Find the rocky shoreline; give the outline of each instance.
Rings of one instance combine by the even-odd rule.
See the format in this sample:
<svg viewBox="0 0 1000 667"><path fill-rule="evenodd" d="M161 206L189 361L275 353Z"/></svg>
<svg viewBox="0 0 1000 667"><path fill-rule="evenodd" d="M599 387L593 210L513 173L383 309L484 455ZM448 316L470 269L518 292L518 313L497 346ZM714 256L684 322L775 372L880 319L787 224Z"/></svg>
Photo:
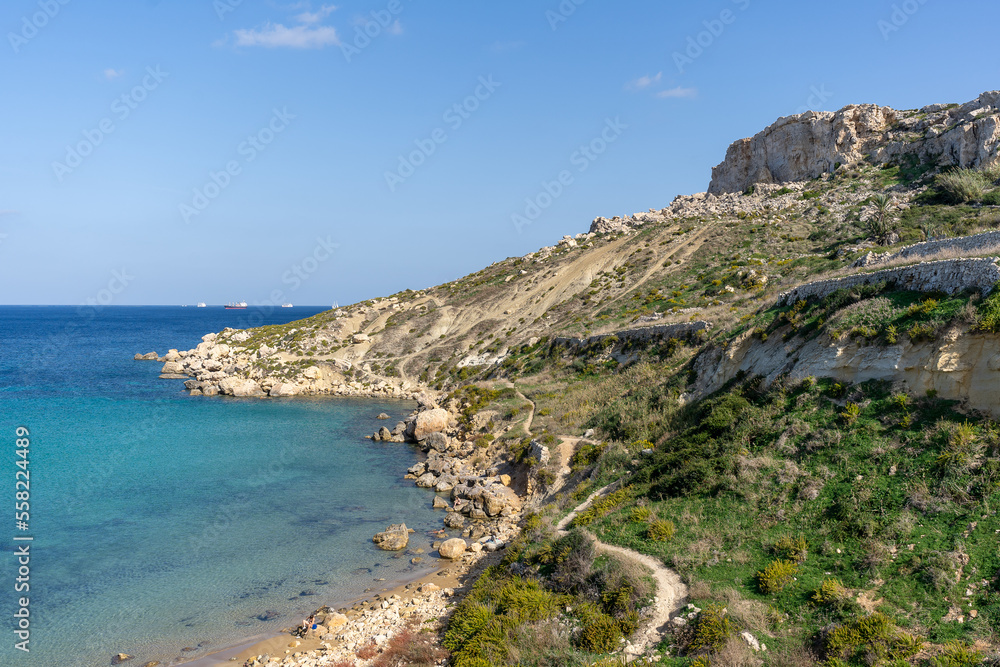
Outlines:
<svg viewBox="0 0 1000 667"><path fill-rule="evenodd" d="M479 572L518 533L523 501L513 487L515 470L497 457L491 457L473 442L470 432L458 424L459 402L452 400L443 408L429 394L418 393L419 408L391 430L383 426L371 439L415 443L427 454L426 460L411 467L405 476L420 487L433 490L432 507L443 510L443 526L463 533L461 538L442 539L432 545L442 569L414 583L345 609L319 608L314 614L317 627L302 633L302 640L319 640L319 648L296 651L302 644L292 635L280 654L258 653L245 659L245 667L317 667L349 660L359 665L371 664L399 633L415 628L436 633L443 632L449 613ZM395 524L372 537L377 547L392 551L407 549L409 531L404 524Z"/></svg>
<svg viewBox="0 0 1000 667"><path fill-rule="evenodd" d="M318 667L348 660L366 666L390 645L394 636L413 628L441 633L451 609L475 579L475 574L517 535L528 483L525 474L498 452L475 442L483 430L460 424L460 412L464 406L453 398L443 405L426 388L406 389L382 381L373 385L332 381L318 365L304 370L295 384L246 376L252 361L259 359L260 350L252 352L220 340L217 334L207 334L195 349L186 351L171 350L163 357L154 352L134 355L136 360L163 362L162 378L188 378L184 385L192 395L252 397L272 397L314 395L407 398L417 401L418 406L405 420L366 436L373 440L405 443L420 447L427 458L406 470L404 478L432 492L427 501L442 512L441 539L432 543L433 554L423 555L420 549L414 550L411 563L435 564L429 560L437 556L437 570L416 581L345 608L321 607L314 612L316 628L303 632L298 628L286 628L281 636L262 642L231 659L250 667ZM378 548L390 551L407 550L410 530L403 524L394 524L372 538ZM231 343L235 331L225 331Z"/></svg>
<svg viewBox="0 0 1000 667"><path fill-rule="evenodd" d="M249 331L226 328L221 334L207 333L197 347L186 351L171 349L163 357L154 352L135 354L136 361L155 361L163 364L160 377L164 379L186 379L184 386L192 396L210 396L257 397L329 396L414 399L421 393L420 388L414 388L406 381L384 378L354 367L350 362L334 359L307 360L286 358L284 354L265 345L252 349L238 344L249 340ZM268 360L275 367L272 372L263 371L260 362Z"/></svg>

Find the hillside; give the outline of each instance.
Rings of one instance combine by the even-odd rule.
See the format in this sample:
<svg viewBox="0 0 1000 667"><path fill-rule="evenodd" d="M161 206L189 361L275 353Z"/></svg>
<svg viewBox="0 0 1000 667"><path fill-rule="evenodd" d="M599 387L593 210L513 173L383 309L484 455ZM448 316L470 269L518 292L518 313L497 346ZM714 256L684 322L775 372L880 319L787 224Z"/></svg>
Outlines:
<svg viewBox="0 0 1000 667"><path fill-rule="evenodd" d="M473 541L495 524L507 540L465 590L450 618L430 624L455 665L519 664L554 665L613 664L624 655L685 666L925 665L968 667L1000 659L1000 556L998 552L1000 485L1000 182L1000 93L992 91L965 105L938 105L903 112L871 105L784 118L754 137L733 143L706 193L678 197L670 206L624 218L597 218L588 230L526 256L506 259L452 283L364 302L283 326L211 334L195 351L171 351L163 373L185 377L192 392L243 396L382 395L420 398L419 413L385 438L422 440L429 459L417 484L453 494L452 513ZM518 512L488 513L463 495L476 486L518 494ZM440 447L414 434L432 419L439 421ZM379 663L375 646L358 664L424 664L417 660ZM458 450L459 463L441 463L445 446Z"/></svg>

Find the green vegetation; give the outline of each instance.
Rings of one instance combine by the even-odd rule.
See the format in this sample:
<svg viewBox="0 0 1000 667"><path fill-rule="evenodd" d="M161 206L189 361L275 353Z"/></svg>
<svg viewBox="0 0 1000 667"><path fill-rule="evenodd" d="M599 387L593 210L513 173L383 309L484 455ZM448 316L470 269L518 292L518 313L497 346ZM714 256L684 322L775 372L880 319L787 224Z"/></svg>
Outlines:
<svg viewBox="0 0 1000 667"><path fill-rule="evenodd" d="M510 546L502 563L487 569L451 616L443 645L452 652L452 664L460 667L470 665L588 665L596 655L618 650L622 638L635 632L639 622L638 611L649 604L654 589L646 574L625 563L597 555L589 538L578 531L557 539L544 532L539 522L529 520L521 537Z"/></svg>
<svg viewBox="0 0 1000 667"><path fill-rule="evenodd" d="M692 655L722 651L723 637L746 629L772 637L767 644L790 651L818 644L829 663L862 666L912 661L922 645L989 639L1000 624L1000 596L992 591L1000 563L994 534L1000 527L994 508L1000 503L1000 428L991 422L958 414L950 403L930 397L910 398L876 382L844 387L824 379L788 385L778 381L767 389L750 377L688 408L677 405L645 428L658 447L625 477L633 493L654 516L670 517L677 530L669 541L656 540L632 508L613 510L590 525L602 539L670 561L691 583L696 604L728 607L731 630L695 633L696 639L677 638L682 652ZM638 402L652 398L652 387L640 387L610 404L593 419L614 440L632 434L608 426L627 423ZM749 613L760 600L771 611L761 617ZM978 612L963 623L952 620L969 608ZM952 613L953 601L966 598L961 611ZM963 649L952 647L955 661L965 660ZM845 421L845 405L854 406Z"/></svg>

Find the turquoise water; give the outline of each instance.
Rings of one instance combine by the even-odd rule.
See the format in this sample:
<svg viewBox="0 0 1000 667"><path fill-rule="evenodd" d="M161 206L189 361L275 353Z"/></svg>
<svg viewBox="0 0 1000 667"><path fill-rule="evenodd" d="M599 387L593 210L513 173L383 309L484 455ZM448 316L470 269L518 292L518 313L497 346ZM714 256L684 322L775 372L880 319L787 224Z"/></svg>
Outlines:
<svg viewBox="0 0 1000 667"><path fill-rule="evenodd" d="M430 509L430 495L400 478L419 455L407 445L371 442L362 437L384 423L374 419L382 411L401 418L412 406L403 402L339 399L271 400L189 397L179 381L158 380L159 363L131 361L134 352L193 347L204 333L235 325L221 309L109 308L88 319L72 308L0 308L0 441L0 480L0 508L9 507L7 519L0 511L0 606L9 620L16 609L14 535L32 535L30 654L14 650L13 619L0 641L0 665L107 665L114 652L135 654L135 663L188 660L293 623L324 603L339 603L419 573L407 557L379 552L371 543L372 534L399 520L416 529L412 548L431 541L425 533L441 525ZM30 428L31 519L28 533L14 529L15 427ZM265 322L288 321L293 314L274 310ZM43 345L60 346L58 359L42 351ZM79 322L70 335L65 333L65 321ZM296 308L295 318L312 314Z"/></svg>

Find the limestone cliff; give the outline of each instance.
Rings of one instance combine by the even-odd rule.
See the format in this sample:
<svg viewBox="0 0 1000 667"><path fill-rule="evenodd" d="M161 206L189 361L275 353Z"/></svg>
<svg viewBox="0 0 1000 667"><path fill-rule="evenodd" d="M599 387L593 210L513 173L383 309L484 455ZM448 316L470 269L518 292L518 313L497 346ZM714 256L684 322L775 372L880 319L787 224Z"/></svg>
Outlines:
<svg viewBox="0 0 1000 667"><path fill-rule="evenodd" d="M753 137L739 140L729 147L725 160L713 169L709 194L742 192L757 184L782 183L810 180L831 172L839 165L850 166L866 160L879 164L899 161L910 155L921 162L931 162L939 166L977 167L996 161L1000 144L1000 91L985 92L975 100L962 105L929 105L918 110L900 111L872 104L850 105L836 112L810 112L782 118Z"/></svg>

